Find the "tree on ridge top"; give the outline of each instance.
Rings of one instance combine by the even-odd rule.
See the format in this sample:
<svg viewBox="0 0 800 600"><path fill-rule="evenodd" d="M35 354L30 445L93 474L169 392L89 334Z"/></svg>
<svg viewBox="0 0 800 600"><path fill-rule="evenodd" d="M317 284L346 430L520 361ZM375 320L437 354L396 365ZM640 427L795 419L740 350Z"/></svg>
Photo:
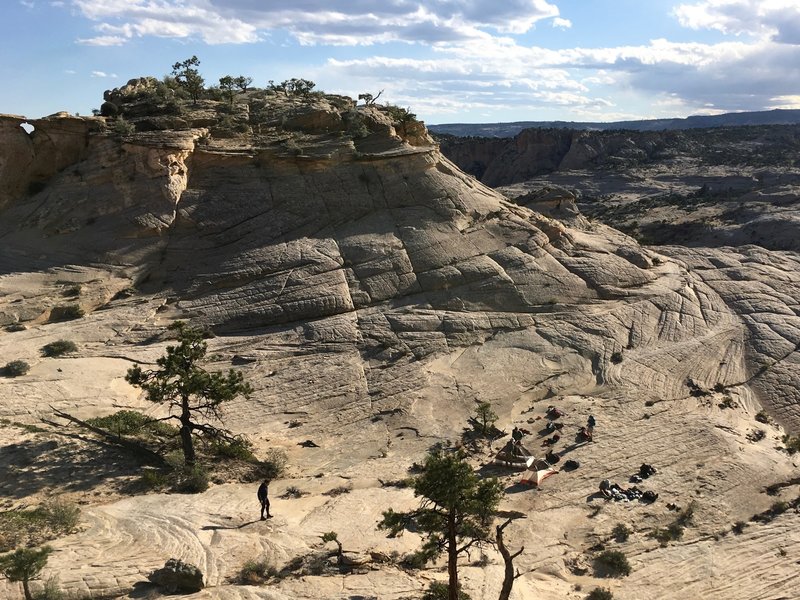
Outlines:
<svg viewBox="0 0 800 600"><path fill-rule="evenodd" d="M196 104L204 88L204 80L197 68L200 64L200 60L194 54L191 58L175 63L172 68L172 75L177 83L186 90L190 95L194 104Z"/></svg>

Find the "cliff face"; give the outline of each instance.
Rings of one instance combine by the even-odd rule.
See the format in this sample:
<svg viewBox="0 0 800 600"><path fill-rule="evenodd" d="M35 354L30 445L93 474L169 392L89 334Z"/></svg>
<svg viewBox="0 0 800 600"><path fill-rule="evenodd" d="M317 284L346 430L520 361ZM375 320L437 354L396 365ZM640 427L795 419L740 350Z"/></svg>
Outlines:
<svg viewBox="0 0 800 600"><path fill-rule="evenodd" d="M578 131L566 129L526 129L512 138L463 138L443 137L441 144L442 152L460 168L475 176L485 184L495 187L524 181L540 175L553 172L597 168L621 168L630 167L698 148L701 142L694 133L664 131L659 132L609 131Z"/></svg>

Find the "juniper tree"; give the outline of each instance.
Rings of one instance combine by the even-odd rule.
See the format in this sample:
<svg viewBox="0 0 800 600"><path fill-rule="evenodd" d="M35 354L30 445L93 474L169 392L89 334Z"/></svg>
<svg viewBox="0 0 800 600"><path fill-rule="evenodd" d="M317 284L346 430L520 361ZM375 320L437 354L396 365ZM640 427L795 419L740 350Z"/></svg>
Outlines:
<svg viewBox="0 0 800 600"><path fill-rule="evenodd" d="M227 75L219 78L219 86L225 96L228 100L231 106L234 100L235 94L235 89L237 86L236 81L231 75Z"/></svg>
<svg viewBox="0 0 800 600"><path fill-rule="evenodd" d="M207 345L202 336L202 332L181 321L177 321L168 328L177 334L177 345L167 346L165 355L157 360L158 369L144 370L137 364L127 371L126 381L144 390L149 401L168 404L171 415L160 420L177 420L180 424L180 436L185 465L189 467L194 466L196 459L193 436L202 436L234 442L236 438L228 431L207 423L210 418L221 420L220 406L240 395L247 396L252 392L251 386L244 381L242 374L230 368L227 373L209 372L199 365L207 351Z"/></svg>
<svg viewBox="0 0 800 600"><path fill-rule="evenodd" d="M191 97L194 105L196 104L204 88L204 80L197 68L200 64L199 60L194 54L192 57L183 61L175 63L172 68L172 75L175 81L188 92Z"/></svg>
<svg viewBox="0 0 800 600"><path fill-rule="evenodd" d="M38 577L53 550L47 545L40 548L20 548L10 553L0 556L0 572L11 582L22 582L24 595L26 600L33 600L29 585L29 581Z"/></svg>
<svg viewBox="0 0 800 600"><path fill-rule="evenodd" d="M449 600L457 600L459 587L457 565L458 556L466 552L473 546L491 542L489 524L502 496L502 486L495 478L481 479L466 461L462 453L448 453L437 450L426 457L421 474L415 478L413 486L415 496L421 497L420 507L415 510L397 513L391 508L383 513L383 518L377 527L389 530L390 538L398 535L406 528L413 525L425 538L420 552L425 561L430 560L443 552L447 552L449 584L448 594Z"/></svg>

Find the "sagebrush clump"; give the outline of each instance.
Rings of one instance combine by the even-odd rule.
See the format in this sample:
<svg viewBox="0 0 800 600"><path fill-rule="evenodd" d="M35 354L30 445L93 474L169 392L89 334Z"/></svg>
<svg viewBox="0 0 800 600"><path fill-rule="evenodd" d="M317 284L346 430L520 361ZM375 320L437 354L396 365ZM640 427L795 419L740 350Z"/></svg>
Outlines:
<svg viewBox="0 0 800 600"><path fill-rule="evenodd" d="M57 357L68 353L77 351L77 346L74 342L62 339L45 345L41 349L42 355L46 357Z"/></svg>
<svg viewBox="0 0 800 600"><path fill-rule="evenodd" d="M7 377L18 377L27 374L30 369L30 365L26 361L20 360L15 360L6 364L3 369L3 374Z"/></svg>

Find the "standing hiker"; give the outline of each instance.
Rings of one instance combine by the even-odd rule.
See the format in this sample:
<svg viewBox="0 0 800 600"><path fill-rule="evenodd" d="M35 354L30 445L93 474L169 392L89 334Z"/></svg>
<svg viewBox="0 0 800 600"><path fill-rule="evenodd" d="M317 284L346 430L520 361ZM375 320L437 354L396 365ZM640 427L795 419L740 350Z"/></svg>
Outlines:
<svg viewBox="0 0 800 600"><path fill-rule="evenodd" d="M257 494L258 499L261 505L261 520L273 517L270 513L270 504L268 494L268 489L269 481L265 478L258 489ZM265 516L265 510L266 512L266 517Z"/></svg>

